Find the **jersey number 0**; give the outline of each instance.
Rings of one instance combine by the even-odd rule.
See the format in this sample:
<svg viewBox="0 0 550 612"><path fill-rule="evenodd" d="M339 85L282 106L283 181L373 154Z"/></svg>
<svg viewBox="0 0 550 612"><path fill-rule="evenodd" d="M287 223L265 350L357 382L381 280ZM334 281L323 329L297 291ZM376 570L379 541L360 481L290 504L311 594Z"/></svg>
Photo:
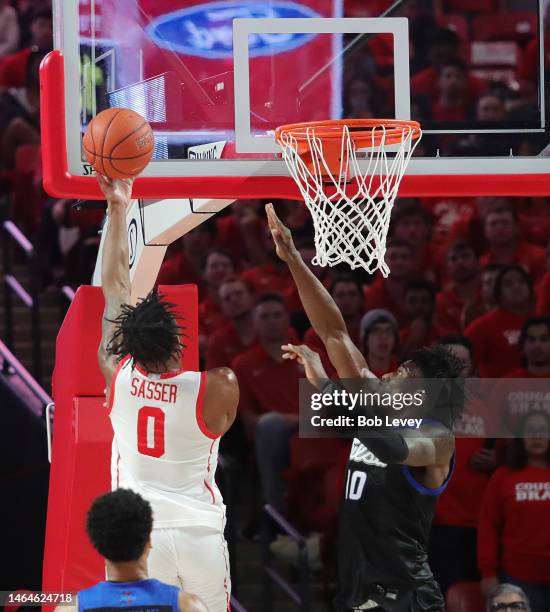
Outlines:
<svg viewBox="0 0 550 612"><path fill-rule="evenodd" d="M138 450L140 454L151 456L157 458L163 457L165 450L165 413L158 407L144 406L138 410L137 433Z"/></svg>

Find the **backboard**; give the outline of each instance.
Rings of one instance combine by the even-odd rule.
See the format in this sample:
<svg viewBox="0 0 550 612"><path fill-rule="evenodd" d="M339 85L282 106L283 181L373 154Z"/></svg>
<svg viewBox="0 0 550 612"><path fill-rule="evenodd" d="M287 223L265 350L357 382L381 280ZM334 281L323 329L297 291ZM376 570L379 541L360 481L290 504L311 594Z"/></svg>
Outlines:
<svg viewBox="0 0 550 612"><path fill-rule="evenodd" d="M82 152L82 134L93 115L110 106L129 107L141 113L153 125L156 141L154 158L134 187L134 195L145 198L207 197L212 198L277 197L298 198L298 190L289 176L274 137L274 129L282 124L308 120L374 117L420 120L425 133L401 186L401 195L529 195L550 193L550 158L543 153L550 140L547 117L547 46L545 38L544 0L439 0L224 0L54 0L55 49L42 66L42 115L45 186L55 196L101 198Z"/></svg>

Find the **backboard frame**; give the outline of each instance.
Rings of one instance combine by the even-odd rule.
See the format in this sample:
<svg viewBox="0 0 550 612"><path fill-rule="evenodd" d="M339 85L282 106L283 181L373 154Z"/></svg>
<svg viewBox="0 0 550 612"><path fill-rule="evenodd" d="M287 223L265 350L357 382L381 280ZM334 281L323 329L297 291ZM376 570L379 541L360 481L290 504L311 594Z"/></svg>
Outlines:
<svg viewBox="0 0 550 612"><path fill-rule="evenodd" d="M56 49L45 58L41 67L41 116L44 186L51 195L62 197L101 199L102 195L94 178L78 171L75 153L81 136L76 107L72 102L80 85L77 30L71 30L78 23L78 0L56 0ZM232 159L180 163L176 174L166 172L176 164L165 161L156 163L134 182L134 196L149 199L182 198L281 198L300 199L299 193L282 160ZM400 187L400 196L550 195L550 158L539 156L519 158L414 158ZM343 32L361 32L369 27L375 31L394 33L395 53L403 48L403 31L407 35L406 18L391 18L381 19L348 18L274 19L236 19L233 23L236 56L235 69L235 90L238 103L235 107L236 149L248 152L254 144L250 138L250 122L241 129L247 118L243 109L250 100L249 94L240 87L249 75L243 72L247 56L246 34L253 32L301 31L297 27L312 32L333 32L327 21L340 22ZM273 153L276 149L265 137L255 151ZM403 108L396 105L396 118L405 119ZM183 175L190 168L193 175ZM301 22L291 26L290 21Z"/></svg>

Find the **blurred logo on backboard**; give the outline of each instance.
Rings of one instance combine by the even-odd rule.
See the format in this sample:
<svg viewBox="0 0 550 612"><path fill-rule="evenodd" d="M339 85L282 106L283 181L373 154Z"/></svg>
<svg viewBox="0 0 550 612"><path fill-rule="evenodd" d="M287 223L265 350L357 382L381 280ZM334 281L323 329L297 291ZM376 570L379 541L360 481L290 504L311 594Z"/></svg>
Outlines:
<svg viewBox="0 0 550 612"><path fill-rule="evenodd" d="M157 46L184 54L214 59L233 57L233 20L240 18L312 18L321 16L309 7L293 2L274 0L270 3L257 1L249 2L242 0L238 2L223 1L200 4L163 15L154 20L147 29L148 34ZM292 33L282 33L278 34L265 33L249 35L249 56L254 57L277 54L297 48L314 38L316 34Z"/></svg>
<svg viewBox="0 0 550 612"><path fill-rule="evenodd" d="M218 141L216 142L193 146L188 148L188 159L204 160L215 159L220 159L225 145L227 141Z"/></svg>

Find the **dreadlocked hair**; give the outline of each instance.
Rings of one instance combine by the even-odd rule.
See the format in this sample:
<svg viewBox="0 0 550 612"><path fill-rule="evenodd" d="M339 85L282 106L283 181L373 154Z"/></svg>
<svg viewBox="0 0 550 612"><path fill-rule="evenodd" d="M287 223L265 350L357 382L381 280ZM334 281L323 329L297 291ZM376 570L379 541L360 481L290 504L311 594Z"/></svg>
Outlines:
<svg viewBox="0 0 550 612"><path fill-rule="evenodd" d="M430 387L433 395L430 410L427 415L451 428L463 412L468 399L463 379L461 375L464 368L464 362L445 346L439 345L434 347L424 347L413 351L410 355L410 360L419 370L422 376L427 379L440 379L438 384L433 381Z"/></svg>
<svg viewBox="0 0 550 612"><path fill-rule="evenodd" d="M184 328L177 324L174 310L176 305L162 300L160 296L152 291L134 306L123 304L119 316L110 322L115 323L117 327L108 346L108 352L121 358L129 354L134 362L147 366L164 367L171 358L179 358L186 347L181 341L180 336L187 336L183 332Z"/></svg>

